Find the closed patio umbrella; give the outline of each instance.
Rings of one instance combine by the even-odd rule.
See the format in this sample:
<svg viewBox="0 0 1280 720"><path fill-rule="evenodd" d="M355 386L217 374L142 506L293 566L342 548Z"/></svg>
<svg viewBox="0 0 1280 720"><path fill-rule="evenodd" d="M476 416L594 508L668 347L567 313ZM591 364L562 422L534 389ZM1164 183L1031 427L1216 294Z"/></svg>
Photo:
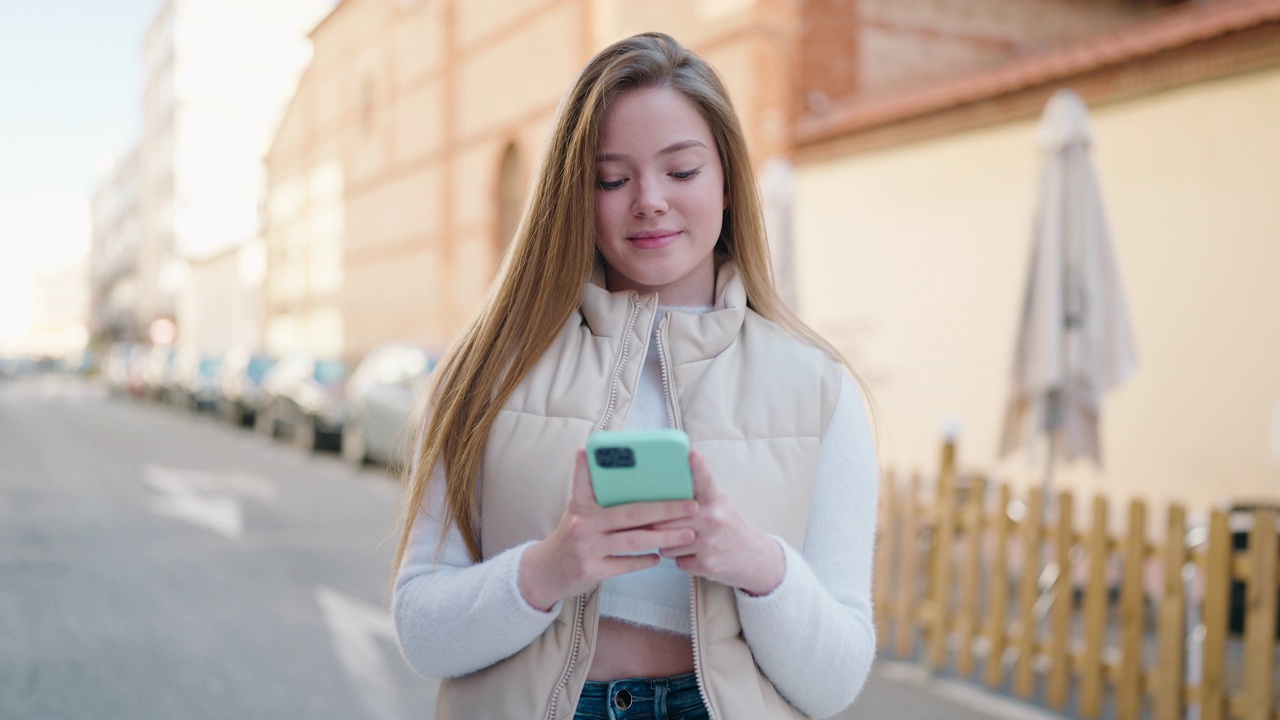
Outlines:
<svg viewBox="0 0 1280 720"><path fill-rule="evenodd" d="M1103 395L1130 376L1137 364L1121 277L1090 156L1091 136L1086 105L1074 91L1060 90L1049 100L1039 126L1039 143L1044 159L1033 232L1033 247L1013 358L1011 394L1007 408L999 455L1005 456L1045 432L1048 442L1044 483L1048 502L1054 462L1085 457L1102 466L1098 427Z"/></svg>

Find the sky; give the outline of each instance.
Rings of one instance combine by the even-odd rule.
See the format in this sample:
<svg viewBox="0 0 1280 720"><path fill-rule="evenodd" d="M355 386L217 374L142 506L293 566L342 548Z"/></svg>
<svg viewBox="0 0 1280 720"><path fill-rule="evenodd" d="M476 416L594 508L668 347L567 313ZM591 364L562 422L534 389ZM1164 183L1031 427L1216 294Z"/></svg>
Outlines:
<svg viewBox="0 0 1280 720"><path fill-rule="evenodd" d="M142 40L162 0L0 0L0 345L24 331L30 317L36 275L64 268L86 253L90 242L88 201L102 160L129 147L137 138L141 122Z"/></svg>

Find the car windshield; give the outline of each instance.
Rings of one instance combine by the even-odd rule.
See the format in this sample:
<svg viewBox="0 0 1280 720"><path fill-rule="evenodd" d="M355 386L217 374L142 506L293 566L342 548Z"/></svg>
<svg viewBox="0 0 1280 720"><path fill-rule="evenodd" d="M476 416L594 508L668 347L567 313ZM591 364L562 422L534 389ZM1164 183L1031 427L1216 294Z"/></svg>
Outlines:
<svg viewBox="0 0 1280 720"><path fill-rule="evenodd" d="M216 373L220 365L220 361L216 359L205 359L199 362L199 374L206 377L211 377Z"/></svg>
<svg viewBox="0 0 1280 720"><path fill-rule="evenodd" d="M341 361L333 360L322 360L316 362L314 374L315 380L325 385L341 382L345 375L345 368Z"/></svg>

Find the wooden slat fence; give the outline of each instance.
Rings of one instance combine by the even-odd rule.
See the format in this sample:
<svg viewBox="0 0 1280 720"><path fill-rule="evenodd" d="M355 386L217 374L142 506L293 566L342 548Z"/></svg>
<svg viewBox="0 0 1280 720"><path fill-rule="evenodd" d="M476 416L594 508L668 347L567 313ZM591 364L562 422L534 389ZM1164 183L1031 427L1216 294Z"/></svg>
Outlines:
<svg viewBox="0 0 1280 720"><path fill-rule="evenodd" d="M1211 510L1207 525L1189 529L1187 509L1175 504L1154 523L1143 500L1129 502L1122 534L1110 533L1111 507L1103 496L1080 504L1070 491L1047 498L1036 488L1017 498L1008 484L955 471L954 447L946 446L937 480L929 489L917 473L904 482L889 472L882 487L874 589L881 654L920 661L933 671L966 678L1079 717L1168 720L1196 717L1206 720L1280 720L1280 680L1277 676L1277 606L1280 593L1280 549L1276 513L1265 509L1232 518L1223 510ZM1242 517L1251 530L1229 527Z"/></svg>

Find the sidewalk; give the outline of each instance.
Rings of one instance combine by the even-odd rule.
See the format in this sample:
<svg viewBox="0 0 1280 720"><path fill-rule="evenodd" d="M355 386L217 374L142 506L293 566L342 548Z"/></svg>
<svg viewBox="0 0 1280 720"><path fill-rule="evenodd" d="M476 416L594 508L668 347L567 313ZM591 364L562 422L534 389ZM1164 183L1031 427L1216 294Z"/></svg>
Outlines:
<svg viewBox="0 0 1280 720"><path fill-rule="evenodd" d="M865 687L851 708L835 716L832 720L877 720L890 718L908 720L1065 720L1068 716L1057 714L1014 698L989 692L976 683L947 679L934 679L916 664L883 660L876 662Z"/></svg>

